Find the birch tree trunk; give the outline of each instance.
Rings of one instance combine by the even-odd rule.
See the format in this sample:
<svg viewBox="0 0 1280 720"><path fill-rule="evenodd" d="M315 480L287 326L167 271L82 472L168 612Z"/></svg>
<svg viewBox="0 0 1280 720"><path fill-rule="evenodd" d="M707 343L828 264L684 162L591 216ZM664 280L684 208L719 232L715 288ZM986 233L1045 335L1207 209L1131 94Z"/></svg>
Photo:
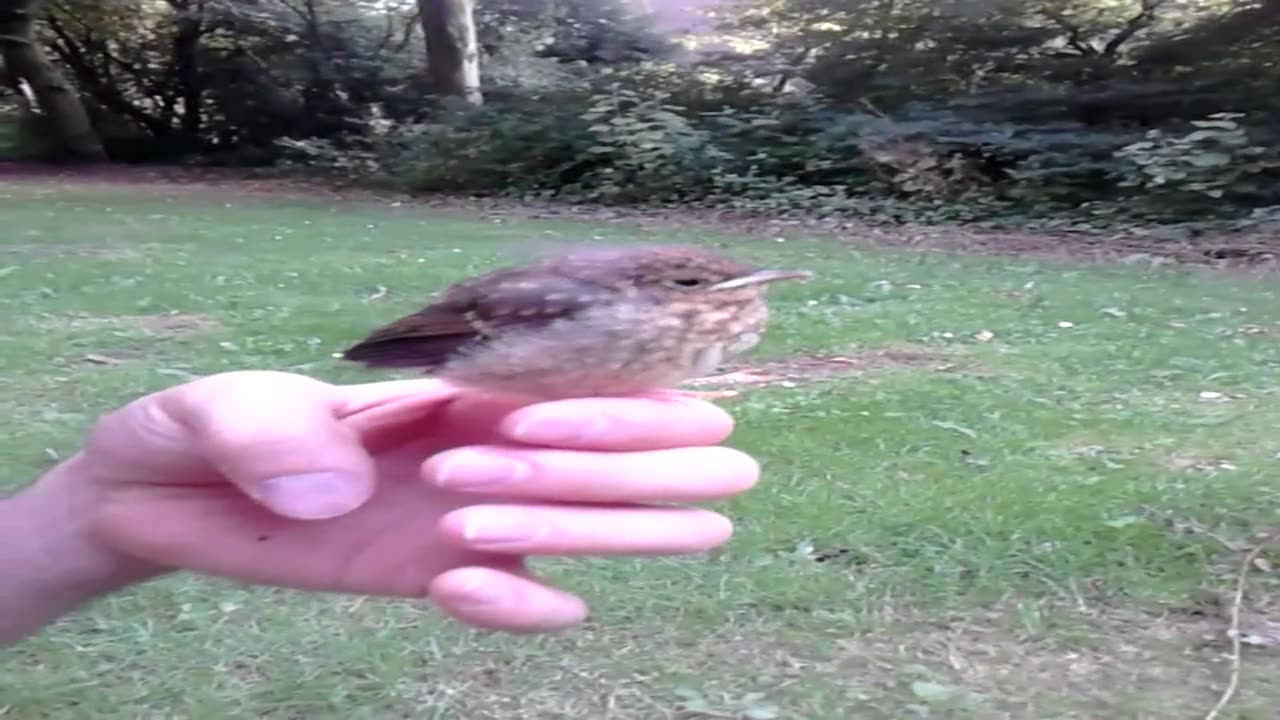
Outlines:
<svg viewBox="0 0 1280 720"><path fill-rule="evenodd" d="M429 76L434 88L442 95L460 98L477 105L484 103L480 82L479 51L474 15L474 0L417 0L426 46Z"/></svg>

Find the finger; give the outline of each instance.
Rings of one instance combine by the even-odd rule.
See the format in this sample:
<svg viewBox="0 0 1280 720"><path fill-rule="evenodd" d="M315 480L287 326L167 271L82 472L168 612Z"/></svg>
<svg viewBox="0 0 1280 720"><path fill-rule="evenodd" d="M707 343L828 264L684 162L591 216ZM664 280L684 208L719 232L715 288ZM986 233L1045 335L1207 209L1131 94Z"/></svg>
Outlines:
<svg viewBox="0 0 1280 720"><path fill-rule="evenodd" d="M732 448L710 446L618 453L493 446L474 446L446 451L430 458L423 466L423 477L440 488L464 492L498 493L504 496L587 503L696 502L724 498L748 490L759 480L759 464L750 456Z"/></svg>
<svg viewBox="0 0 1280 720"><path fill-rule="evenodd" d="M472 626L512 632L542 632L563 629L581 622L587 615L587 605L576 596L542 584L530 578L485 567L464 567L447 571L434 578L429 588L429 596L447 614Z"/></svg>
<svg viewBox="0 0 1280 720"><path fill-rule="evenodd" d="M621 555L680 554L704 551L724 543L732 535L733 527L728 518L713 512L694 508L564 506L552 505L473 505L456 510L442 517L437 528L444 541L466 548L485 552L536 555Z"/></svg>
<svg viewBox="0 0 1280 720"><path fill-rule="evenodd" d="M530 399L472 391L468 390L453 397L443 409L432 427L433 441L439 446L445 447L500 442L504 439L497 429L504 418L531 403Z"/></svg>
<svg viewBox="0 0 1280 720"><path fill-rule="evenodd" d="M372 413L385 413L389 407L402 411L410 408L441 403L458 395L462 390L439 380L428 378L422 378L337 386L333 386L340 403L336 415L345 418L367 416Z"/></svg>
<svg viewBox="0 0 1280 720"><path fill-rule="evenodd" d="M340 516L364 504L374 490L374 465L355 430L336 419L337 387L282 373L269 378L249 377L239 373L227 373L192 383L160 397L165 410L190 433L192 442L219 473L273 512L293 519L322 519Z"/></svg>
<svg viewBox="0 0 1280 720"><path fill-rule="evenodd" d="M506 437L526 444L578 449L643 450L718 444L729 436L733 428L733 419L726 411L709 403L685 396L672 395L668 397L586 398L546 402L516 409L503 419L500 430Z"/></svg>
<svg viewBox="0 0 1280 720"><path fill-rule="evenodd" d="M334 414L360 436L367 451L372 454L424 437L423 429L427 423L438 425L435 421L459 396L460 390L442 381L431 379L411 379L334 387L340 399Z"/></svg>

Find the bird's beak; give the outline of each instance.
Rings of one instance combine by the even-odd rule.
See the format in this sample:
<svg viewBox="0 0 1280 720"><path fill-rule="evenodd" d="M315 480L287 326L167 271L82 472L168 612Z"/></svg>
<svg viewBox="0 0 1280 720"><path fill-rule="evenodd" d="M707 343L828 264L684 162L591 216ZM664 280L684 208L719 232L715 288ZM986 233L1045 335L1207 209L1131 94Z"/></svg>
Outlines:
<svg viewBox="0 0 1280 720"><path fill-rule="evenodd" d="M710 290L721 290L737 288L788 279L809 279L813 277L813 273L807 271L791 270L762 270L721 282L711 286Z"/></svg>

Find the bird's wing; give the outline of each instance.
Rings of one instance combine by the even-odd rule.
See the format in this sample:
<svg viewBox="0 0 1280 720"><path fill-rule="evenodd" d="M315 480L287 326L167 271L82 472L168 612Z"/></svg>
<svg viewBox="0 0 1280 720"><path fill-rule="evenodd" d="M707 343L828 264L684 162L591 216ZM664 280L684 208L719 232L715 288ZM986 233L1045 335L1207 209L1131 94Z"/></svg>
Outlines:
<svg viewBox="0 0 1280 720"><path fill-rule="evenodd" d="M608 297L608 289L580 279L549 273L530 274L514 271L491 274L455 285L438 300L415 313L401 318L375 330L363 340L345 351L344 359L361 362L370 367L435 367L446 361L464 346L486 342L509 330L540 327L558 319L570 317Z"/></svg>

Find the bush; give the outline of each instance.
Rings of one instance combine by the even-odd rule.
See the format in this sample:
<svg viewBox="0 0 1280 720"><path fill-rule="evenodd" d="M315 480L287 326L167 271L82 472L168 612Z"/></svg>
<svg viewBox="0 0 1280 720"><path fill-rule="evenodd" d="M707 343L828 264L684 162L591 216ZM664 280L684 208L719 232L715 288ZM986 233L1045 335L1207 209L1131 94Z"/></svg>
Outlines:
<svg viewBox="0 0 1280 720"><path fill-rule="evenodd" d="M346 144L289 141L295 152L304 151L305 162L345 174L391 177L417 191L528 195L604 203L681 203L783 214L858 215L956 220L1041 217L1086 208L1091 217L1117 220L1139 214L1167 219L1203 217L1203 204L1187 202L1193 196L1237 215L1280 202L1272 188L1280 161L1276 149L1251 140L1238 115L1214 115L1185 130L1095 127L1047 113L1040 116L1025 111L1037 98L1023 99L1021 121L1000 120L1001 107L1012 102L1006 92L970 97L964 102L908 104L891 113L836 106L813 96L772 94L665 66L645 65L631 70L579 77L533 94L494 92L483 107L446 107L419 123L367 122L365 135Z"/></svg>
<svg viewBox="0 0 1280 720"><path fill-rule="evenodd" d="M579 117L586 124L593 142L585 151L593 159L591 172L564 190L583 199L608 202L659 202L698 198L705 195L721 157L708 131L697 127L685 108L668 102L669 95L664 93L648 95L615 85L602 92L592 95L589 104Z"/></svg>
<svg viewBox="0 0 1280 720"><path fill-rule="evenodd" d="M1280 200L1280 194L1273 190L1280 177L1280 149L1264 147L1251 142L1247 130L1236 121L1245 114L1233 113L1216 113L1205 119L1191 122L1194 129L1181 134L1171 134L1158 128L1149 131L1144 140L1130 144L1116 151L1116 156L1129 162L1120 176L1120 185L1127 187L1141 187L1147 194L1148 201L1207 210L1222 209L1228 200L1238 204Z"/></svg>
<svg viewBox="0 0 1280 720"><path fill-rule="evenodd" d="M5 98L0 95L0 160L19 161L39 160L46 157L50 148L44 129L46 126L42 118L15 102L5 102Z"/></svg>
<svg viewBox="0 0 1280 720"><path fill-rule="evenodd" d="M480 107L452 108L429 122L397 128L383 141L380 152L390 173L403 179L412 189L429 192L510 193L531 193L553 190L574 184L587 174L595 161L587 154L594 140L579 112L583 100L570 93L509 100Z"/></svg>
<svg viewBox="0 0 1280 720"><path fill-rule="evenodd" d="M24 154L20 138L20 117L15 113L0 112L0 160L17 160L22 158Z"/></svg>

